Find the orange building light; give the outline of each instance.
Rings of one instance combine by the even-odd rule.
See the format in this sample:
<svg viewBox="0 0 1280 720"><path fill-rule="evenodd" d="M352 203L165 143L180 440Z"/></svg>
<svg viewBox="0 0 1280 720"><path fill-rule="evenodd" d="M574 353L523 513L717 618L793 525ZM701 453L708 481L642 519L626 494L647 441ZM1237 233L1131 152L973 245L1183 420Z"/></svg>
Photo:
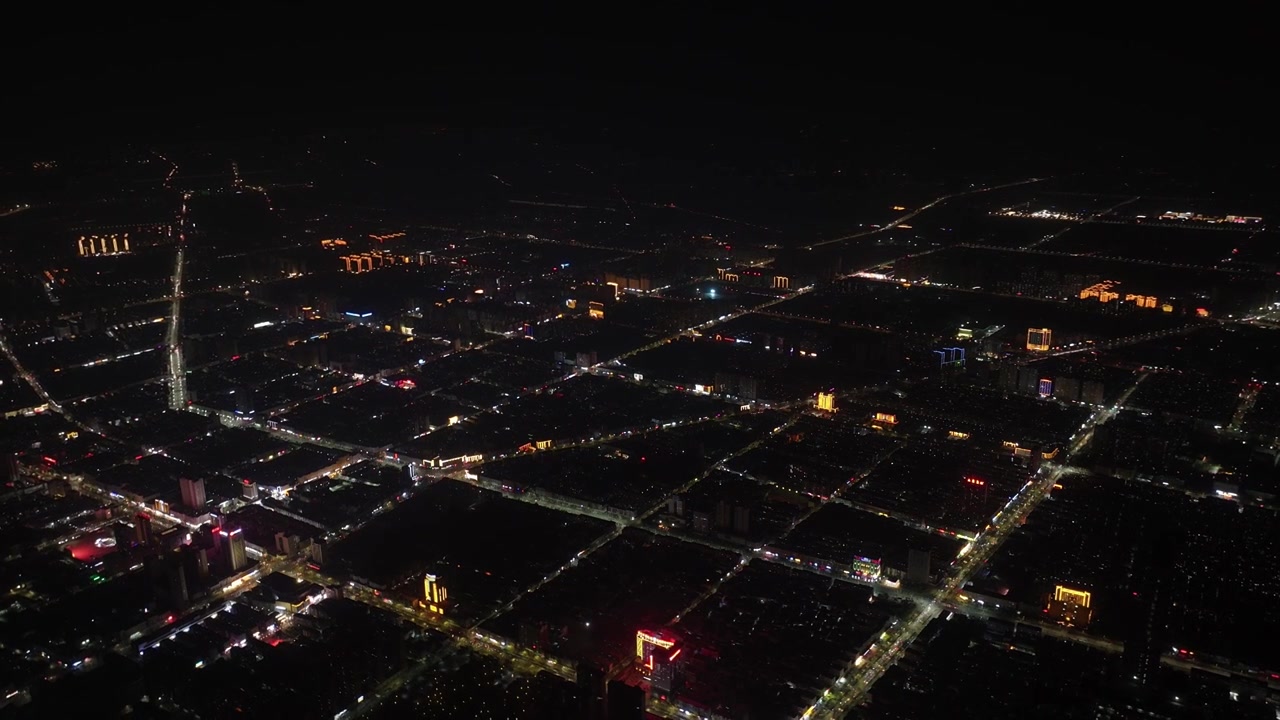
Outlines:
<svg viewBox="0 0 1280 720"><path fill-rule="evenodd" d="M1045 352L1049 351L1052 341L1052 330L1049 328L1029 328L1027 332L1026 349L1033 352Z"/></svg>

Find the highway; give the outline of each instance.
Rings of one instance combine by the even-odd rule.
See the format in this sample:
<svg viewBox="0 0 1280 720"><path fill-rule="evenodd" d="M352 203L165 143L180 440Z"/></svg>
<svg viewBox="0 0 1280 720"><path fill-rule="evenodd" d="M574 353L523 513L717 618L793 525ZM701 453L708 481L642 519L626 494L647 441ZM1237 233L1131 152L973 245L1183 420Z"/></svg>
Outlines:
<svg viewBox="0 0 1280 720"><path fill-rule="evenodd" d="M186 373L183 360L181 336L181 301L183 294L183 278L185 267L185 249L186 245L185 232L189 194L184 193L179 218L179 239L172 276L171 304L166 339L168 358L169 386L169 405L171 409L182 410L188 406L188 396L186 384Z"/></svg>
<svg viewBox="0 0 1280 720"><path fill-rule="evenodd" d="M1034 628L1033 632L1038 632L1050 637L1075 643L1100 651L1116 654L1123 653L1125 643L1041 620L1035 617L1025 617L1018 613L994 608L990 605L983 605L967 600L962 594L956 602L945 603L945 610L981 620L1000 619L1022 626ZM1176 654L1166 653L1161 656L1162 664L1184 672L1196 670L1215 674L1224 677L1239 677L1251 682L1268 682L1270 671L1238 665L1225 665L1197 656L1191 651L1183 650Z"/></svg>
<svg viewBox="0 0 1280 720"><path fill-rule="evenodd" d="M1023 180L993 186L978 188L942 196L892 221L885 225L814 243L802 248L808 250L854 239L874 235L894 228L913 219L918 215L934 207L954 198L1038 182L1045 178L1031 178Z"/></svg>
<svg viewBox="0 0 1280 720"><path fill-rule="evenodd" d="M1012 247L968 242L958 244L950 247L984 250L1002 253L1015 253L1048 257L1085 258L1095 257L1100 259L1111 260L1126 264L1134 264L1150 266L1190 269L1217 273L1248 274L1256 271L1247 269L1226 267L1222 265L1210 265L1172 262L1167 261L1128 257L1117 255L1105 255L1094 252L1072 252L1057 250L1048 250L1038 247Z"/></svg>
<svg viewBox="0 0 1280 720"><path fill-rule="evenodd" d="M1057 357L1084 352L1093 352L1118 348L1162 338L1185 334L1209 327L1211 323L1198 322L1169 329L1116 338L1102 342L1096 342L1076 343L1069 346L1059 348L1035 357L1032 362L1052 357Z"/></svg>
<svg viewBox="0 0 1280 720"><path fill-rule="evenodd" d="M0 326L0 351L13 366L18 374L47 406L52 410L61 414L65 414L63 409L46 391L36 377L28 372L14 353L7 339L2 333L4 327Z"/></svg>
<svg viewBox="0 0 1280 720"><path fill-rule="evenodd" d="M1072 228L1081 225L1093 222L1098 218L1109 214L1115 210L1123 206L1139 200L1141 196L1137 196L1124 200L1110 207L1092 213L1054 233L1044 236L1038 240L1024 247L1024 249L1034 248L1049 242L1059 237Z"/></svg>
<svg viewBox="0 0 1280 720"><path fill-rule="evenodd" d="M993 519L971 544L968 552L953 562L947 577L930 600L892 627L839 674L835 681L803 715L804 720L815 719L836 720L861 703L873 685L900 657L922 630L950 604L972 576L1049 493L1066 471L1067 459L1082 450L1092 438L1094 428L1112 418L1146 377L1145 372L1127 389L1113 405L1099 408L1082 424L1069 448L1064 449L1062 462L1051 467L1042 467Z"/></svg>

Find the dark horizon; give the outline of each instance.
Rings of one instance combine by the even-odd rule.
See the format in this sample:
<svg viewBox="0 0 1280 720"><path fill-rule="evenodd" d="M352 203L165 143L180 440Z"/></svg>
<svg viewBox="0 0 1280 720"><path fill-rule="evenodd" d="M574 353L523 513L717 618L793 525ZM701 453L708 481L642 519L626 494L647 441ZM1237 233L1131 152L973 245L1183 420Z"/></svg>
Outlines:
<svg viewBox="0 0 1280 720"><path fill-rule="evenodd" d="M1158 30L1091 29L1051 26L1024 33L994 25L973 31L907 33L858 28L828 14L750 10L736 14L669 12L659 8L613 19L572 11L482 18L443 12L427 27L403 27L392 19L319 20L314 26L284 9L207 10L185 19L143 20L105 38L96 27L41 26L4 48L6 67L22 68L8 95L16 101L10 145L118 138L200 138L258 133L262 127L324 129L424 124L510 128L606 125L746 133L805 126L923 135L923 142L1065 144L1071 154L1094 147L1201 157L1274 149L1261 109L1274 72L1264 61L1260 33L1254 28L1183 44L1181 36Z"/></svg>

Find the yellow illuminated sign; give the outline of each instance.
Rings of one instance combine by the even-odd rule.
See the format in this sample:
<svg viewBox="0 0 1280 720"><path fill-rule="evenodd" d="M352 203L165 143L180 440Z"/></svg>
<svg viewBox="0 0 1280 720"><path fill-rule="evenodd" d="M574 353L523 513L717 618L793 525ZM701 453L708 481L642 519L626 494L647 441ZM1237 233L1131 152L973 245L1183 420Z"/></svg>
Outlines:
<svg viewBox="0 0 1280 720"><path fill-rule="evenodd" d="M664 639L643 631L638 631L636 635L636 655L638 659L644 659L645 644L654 645L663 649L669 649L675 645L674 641Z"/></svg>

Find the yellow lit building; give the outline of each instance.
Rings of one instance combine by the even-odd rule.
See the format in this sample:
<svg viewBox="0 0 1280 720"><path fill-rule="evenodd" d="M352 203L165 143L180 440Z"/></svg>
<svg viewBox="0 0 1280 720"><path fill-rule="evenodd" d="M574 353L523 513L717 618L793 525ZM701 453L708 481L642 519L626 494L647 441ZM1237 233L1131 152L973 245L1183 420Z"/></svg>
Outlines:
<svg viewBox="0 0 1280 720"><path fill-rule="evenodd" d="M1154 309L1159 307L1158 297L1125 292L1122 296L1119 290L1120 282L1115 280L1107 280L1085 288L1080 291L1079 296L1081 300L1095 299L1104 304L1114 301L1132 303L1138 307L1146 309Z"/></svg>
<svg viewBox="0 0 1280 720"><path fill-rule="evenodd" d="M831 412L835 412L835 397L834 393L819 392L817 395L816 404L816 409Z"/></svg>
<svg viewBox="0 0 1280 720"><path fill-rule="evenodd" d="M1074 589L1061 585L1057 585L1052 596L1049 600L1044 612L1048 618L1068 627L1086 627L1091 619L1091 592L1082 590Z"/></svg>
<svg viewBox="0 0 1280 720"><path fill-rule="evenodd" d="M130 253L129 233L109 233L111 234L79 236L77 245L79 256L84 257Z"/></svg>
<svg viewBox="0 0 1280 720"><path fill-rule="evenodd" d="M897 423L896 415L891 413L877 412L874 416L875 422L890 425L896 425Z"/></svg>
<svg viewBox="0 0 1280 720"><path fill-rule="evenodd" d="M1102 303L1107 303L1119 299L1119 293L1114 290L1120 285L1119 281L1111 280L1107 280L1085 288L1081 290L1079 296L1081 300L1096 299Z"/></svg>
<svg viewBox="0 0 1280 720"><path fill-rule="evenodd" d="M599 320L604 318L604 307L603 303L593 301L588 302L588 315L590 318Z"/></svg>
<svg viewBox="0 0 1280 720"><path fill-rule="evenodd" d="M448 597L446 588L440 584L436 575L429 574L424 577L424 595L423 606L430 611L437 614L444 614L444 608Z"/></svg>
<svg viewBox="0 0 1280 720"><path fill-rule="evenodd" d="M340 256L339 258L344 264L344 271L356 273L371 271L375 269L388 266L399 265L421 264L421 259L412 256L384 251L372 251L356 254Z"/></svg>
<svg viewBox="0 0 1280 720"><path fill-rule="evenodd" d="M1048 328L1029 328L1027 332L1026 350L1034 352L1045 352L1049 351L1052 341L1052 330Z"/></svg>
<svg viewBox="0 0 1280 720"><path fill-rule="evenodd" d="M1131 302L1138 306L1144 308L1153 308L1157 307L1157 297L1153 296L1145 296L1130 293L1125 295L1124 302Z"/></svg>

